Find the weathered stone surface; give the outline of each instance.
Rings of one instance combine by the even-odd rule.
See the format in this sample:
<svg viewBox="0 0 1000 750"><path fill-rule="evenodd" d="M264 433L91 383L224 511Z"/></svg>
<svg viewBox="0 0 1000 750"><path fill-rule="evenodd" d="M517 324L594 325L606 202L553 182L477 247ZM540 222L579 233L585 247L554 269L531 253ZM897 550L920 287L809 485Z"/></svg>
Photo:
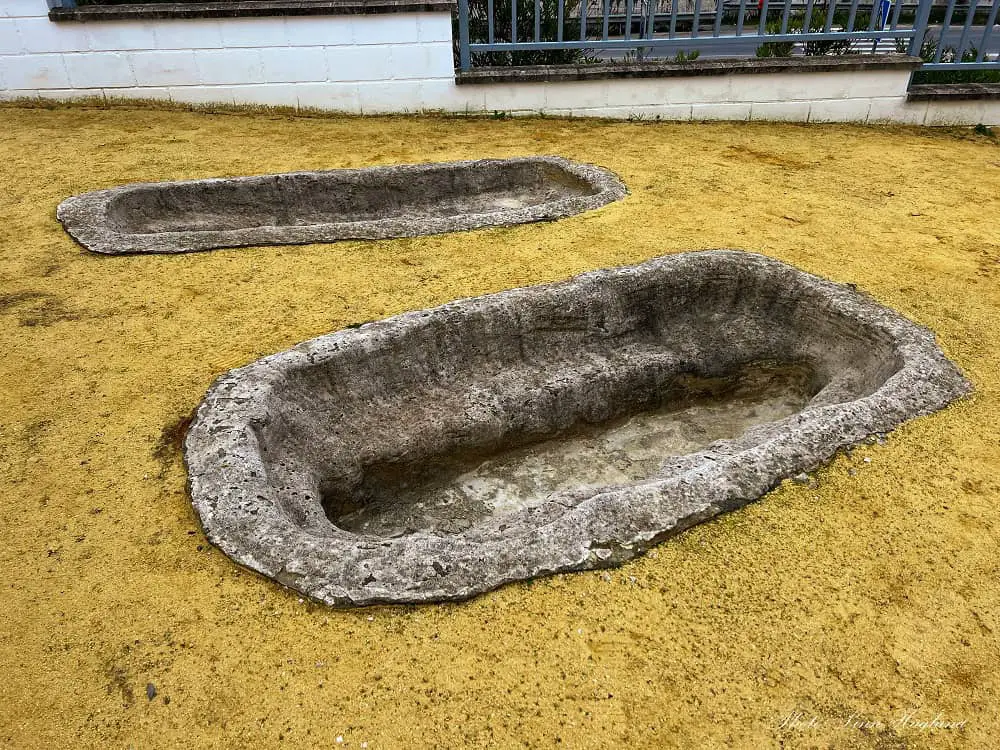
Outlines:
<svg viewBox="0 0 1000 750"><path fill-rule="evenodd" d="M945 406L971 387L935 344L933 335L849 286L829 282L763 256L735 251L708 251L660 257L638 266L597 271L563 282L454 302L323 336L228 373L213 385L195 416L184 446L192 501L209 539L236 561L320 601L340 605L460 599L515 581L556 572L617 565L687 527L757 499L783 479L809 471L839 450ZM735 399L748 381L769 398L780 380L783 408L764 422L690 452L655 460L656 442L642 442L644 426L652 430L672 403L679 415L693 403L709 407L729 389ZM507 506L461 471L516 457L514 472L533 481L568 466L564 439L606 456L612 471L625 470L624 481L573 486L573 474L549 494ZM455 507L461 523L449 523L446 502L428 510L442 472L452 472L448 492L482 507ZM550 446L521 460L519 452Z"/></svg>
<svg viewBox="0 0 1000 750"><path fill-rule="evenodd" d="M102 253L174 253L228 247L315 243L351 239L380 239L423 235L558 219L599 207L623 197L628 190L609 170L556 157L526 157L520 158L392 166L159 183L140 183L74 196L60 203L56 214L69 234L89 250Z"/></svg>
<svg viewBox="0 0 1000 750"><path fill-rule="evenodd" d="M607 80L627 78L651 78L763 74L780 73L849 72L867 70L918 69L922 63L919 57L895 54L876 55L811 56L780 58L721 58L676 62L666 59L655 59L640 61L617 60L604 63L482 67L456 72L456 84L467 85Z"/></svg>
<svg viewBox="0 0 1000 750"><path fill-rule="evenodd" d="M457 4L452 0L227 0L223 2L165 2L49 8L49 19L56 22L81 21L85 22L148 19L202 18L230 18L317 15L354 15L453 11Z"/></svg>

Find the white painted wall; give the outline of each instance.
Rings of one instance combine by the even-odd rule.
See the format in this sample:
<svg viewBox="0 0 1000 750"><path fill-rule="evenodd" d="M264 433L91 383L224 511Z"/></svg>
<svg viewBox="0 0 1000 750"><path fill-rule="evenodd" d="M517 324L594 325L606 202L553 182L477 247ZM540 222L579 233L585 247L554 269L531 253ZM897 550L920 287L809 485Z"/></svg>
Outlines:
<svg viewBox="0 0 1000 750"><path fill-rule="evenodd" d="M758 120L836 122L871 122L896 121L923 124L928 105L912 106L904 99L910 73L906 70L870 70L842 72L795 72L631 79L580 82L495 84L458 87L466 96L470 108L509 111L513 114L545 113L554 115L644 119L687 120Z"/></svg>
<svg viewBox="0 0 1000 750"><path fill-rule="evenodd" d="M891 122L930 124L1000 124L1000 101L906 103L905 96L909 73L904 70L803 73L799 72L545 83L455 85L449 12L365 15L208 19L150 20L54 23L48 20L46 0L0 0L0 100L22 97L75 98L93 96L161 99L189 103L244 103L314 108L355 113L413 112L431 110L681 120L748 120Z"/></svg>
<svg viewBox="0 0 1000 750"><path fill-rule="evenodd" d="M247 103L319 108L359 113L417 110L442 107L454 85L449 12L392 14L213 19L183 19L52 23L48 18L46 0L0 0L0 98L32 97L73 98L96 96L166 99L180 102Z"/></svg>

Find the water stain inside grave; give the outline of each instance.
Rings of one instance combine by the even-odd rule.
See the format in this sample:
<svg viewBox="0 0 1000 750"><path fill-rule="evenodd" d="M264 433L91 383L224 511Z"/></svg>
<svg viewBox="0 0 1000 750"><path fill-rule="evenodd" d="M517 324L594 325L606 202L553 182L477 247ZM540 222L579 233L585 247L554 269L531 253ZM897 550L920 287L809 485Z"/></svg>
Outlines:
<svg viewBox="0 0 1000 750"><path fill-rule="evenodd" d="M390 538L427 530L442 534L462 533L483 519L539 505L558 493L629 484L655 477L665 459L698 451L719 440L738 437L752 426L776 421L802 410L821 387L812 368L806 363L757 362L745 366L727 377L704 378L688 375L676 379L669 393L656 408L638 411L601 424L583 424L550 438L528 442L512 438L510 447L486 454L482 452L438 457L418 465L383 465L371 467L349 497L325 495L323 505L334 526L356 533Z"/></svg>

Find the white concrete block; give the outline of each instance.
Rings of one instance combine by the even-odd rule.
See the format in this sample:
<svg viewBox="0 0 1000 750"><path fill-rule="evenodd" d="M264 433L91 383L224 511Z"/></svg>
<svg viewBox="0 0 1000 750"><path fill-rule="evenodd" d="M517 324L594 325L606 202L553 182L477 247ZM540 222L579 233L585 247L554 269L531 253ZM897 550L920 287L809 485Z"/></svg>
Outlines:
<svg viewBox="0 0 1000 750"><path fill-rule="evenodd" d="M225 86L185 86L183 87L170 87L169 92L171 100L177 102L196 104L235 104L234 88Z"/></svg>
<svg viewBox="0 0 1000 750"><path fill-rule="evenodd" d="M733 90L740 101L758 102L798 100L810 98L810 79L820 74L796 73L764 73L760 74L734 74ZM830 98L839 98L832 94L815 92L815 97Z"/></svg>
<svg viewBox="0 0 1000 750"><path fill-rule="evenodd" d="M421 107L422 111L436 111L462 113L479 113L486 111L485 100L485 93L492 87L480 86L457 86L453 79L422 80L420 87Z"/></svg>
<svg viewBox="0 0 1000 750"><path fill-rule="evenodd" d="M103 91L105 97L110 99L115 98L143 100L158 101L170 101L169 89L165 87L142 86L131 88L127 87L123 88L110 88Z"/></svg>
<svg viewBox="0 0 1000 750"><path fill-rule="evenodd" d="M200 83L200 74L193 51L171 50L153 50L153 51L129 53L133 72L138 86L173 86L196 85Z"/></svg>
<svg viewBox="0 0 1000 750"><path fill-rule="evenodd" d="M488 112L498 111L531 110L536 112L543 111L546 107L546 89L547 83L537 83L495 84L473 87L464 86L460 88L482 88L484 92L484 109Z"/></svg>
<svg viewBox="0 0 1000 750"><path fill-rule="evenodd" d="M95 51L113 51L155 49L154 22L142 21L103 21L97 22L80 24L85 34L87 41L87 49Z"/></svg>
<svg viewBox="0 0 1000 750"><path fill-rule="evenodd" d="M734 92L733 76L716 76L673 77L658 79L620 79L608 81L607 106L644 106L652 104L681 104L727 102L740 95Z"/></svg>
<svg viewBox="0 0 1000 750"><path fill-rule="evenodd" d="M49 21L47 17L39 18L20 18L15 20L18 35L25 51L33 53L45 53L83 51L89 49L83 24L75 23L54 23Z"/></svg>
<svg viewBox="0 0 1000 750"><path fill-rule="evenodd" d="M872 70L867 71L815 72L793 72L735 75L734 91L741 100L756 102L772 102L851 98L866 98L898 95L905 93L909 78L909 70Z"/></svg>
<svg viewBox="0 0 1000 750"><path fill-rule="evenodd" d="M360 105L362 114L391 113L411 113L421 111L422 105L420 82L416 81L391 81L372 84L359 84Z"/></svg>
<svg viewBox="0 0 1000 750"><path fill-rule="evenodd" d="M276 47L287 46L288 40L283 17L262 17L260 18L228 18L220 22L223 44L227 48L243 48Z"/></svg>
<svg viewBox="0 0 1000 750"><path fill-rule="evenodd" d="M692 104L691 119L695 121L713 121L717 120L736 121L744 121L749 119L751 104L744 102L737 103L726 103Z"/></svg>
<svg viewBox="0 0 1000 750"><path fill-rule="evenodd" d="M451 14L446 12L419 14L417 18L418 32L417 38L421 42L443 41L451 44L452 38L452 25Z"/></svg>
<svg viewBox="0 0 1000 750"><path fill-rule="evenodd" d="M359 95L359 84L349 83L329 82L331 83L312 83L296 84L295 89L299 107L361 114Z"/></svg>
<svg viewBox="0 0 1000 750"><path fill-rule="evenodd" d="M928 126L959 125L966 125L987 124L987 100L967 100L947 101L933 100L928 102L928 106L924 124Z"/></svg>
<svg viewBox="0 0 1000 750"><path fill-rule="evenodd" d="M789 78L793 76L797 86L798 98L831 99L842 98L868 98L904 95L908 85L910 76L910 70L882 70L850 71L815 73L779 74Z"/></svg>
<svg viewBox="0 0 1000 750"><path fill-rule="evenodd" d="M15 22L8 19L0 19L0 55L15 55L23 52L23 45L20 39Z"/></svg>
<svg viewBox="0 0 1000 750"><path fill-rule="evenodd" d="M994 100L985 100L982 102L984 106L981 123L990 126L1000 126L1000 101Z"/></svg>
<svg viewBox="0 0 1000 750"><path fill-rule="evenodd" d="M353 43L359 45L372 45L405 44L416 42L418 38L418 14L393 14L361 15L350 17L353 25Z"/></svg>
<svg viewBox="0 0 1000 750"><path fill-rule="evenodd" d="M285 31L289 46L346 46L354 43L353 36L354 31L353 16L326 16L286 17L285 22Z"/></svg>
<svg viewBox="0 0 1000 750"><path fill-rule="evenodd" d="M107 88L136 86L136 82L127 54L112 52L64 54L65 63L72 87L84 88Z"/></svg>
<svg viewBox="0 0 1000 750"><path fill-rule="evenodd" d="M264 80L271 83L290 82L311 82L328 80L327 59L325 50L321 47L285 47L281 48L266 48L261 50L264 75Z"/></svg>
<svg viewBox="0 0 1000 750"><path fill-rule="evenodd" d="M104 99L103 91L98 89L68 88L66 89L41 89L34 93L39 98L66 101L73 100L97 98Z"/></svg>
<svg viewBox="0 0 1000 750"><path fill-rule="evenodd" d="M583 109L602 108L608 105L609 88L615 81L599 80L601 81L577 81L562 83L544 83L545 97L544 107L546 111L558 109ZM524 107L514 107L519 109Z"/></svg>
<svg viewBox="0 0 1000 750"><path fill-rule="evenodd" d="M218 19L164 19L155 21L154 27L155 49L217 49L223 47L220 23Z"/></svg>
<svg viewBox="0 0 1000 750"><path fill-rule="evenodd" d="M388 47L388 68L392 77L396 79L415 79L454 78L454 67L451 43L437 43L402 45L393 45Z"/></svg>
<svg viewBox="0 0 1000 750"><path fill-rule="evenodd" d="M47 17L48 6L45 0L3 0L0 4L0 17Z"/></svg>
<svg viewBox="0 0 1000 750"><path fill-rule="evenodd" d="M750 119L755 120L802 122L807 122L809 117L810 101L779 101L777 102L755 102L751 103Z"/></svg>
<svg viewBox="0 0 1000 750"><path fill-rule="evenodd" d="M624 107L606 107L598 109L576 109L570 110L570 114L575 117L591 117L643 121L686 121L691 119L692 105L663 105Z"/></svg>
<svg viewBox="0 0 1000 750"><path fill-rule="evenodd" d="M866 98L857 99L839 99L814 101L810 103L809 116L809 122L858 122L863 123L867 121L871 100Z"/></svg>
<svg viewBox="0 0 1000 750"><path fill-rule="evenodd" d="M895 123L917 125L923 125L928 109L928 101L907 102L905 96L895 96L891 97L875 98L871 100L868 117L868 124L876 124Z"/></svg>
<svg viewBox="0 0 1000 750"><path fill-rule="evenodd" d="M234 87L234 98L236 104L251 104L297 108L298 104L296 90L294 84L288 83L279 83L277 84L270 84Z"/></svg>
<svg viewBox="0 0 1000 750"><path fill-rule="evenodd" d="M230 84L243 84L260 83L264 81L263 68L260 51L255 49L225 49L221 50L194 50L196 63L199 71L200 83L207 86Z"/></svg>
<svg viewBox="0 0 1000 750"><path fill-rule="evenodd" d="M335 47L326 49L327 65L329 80L346 82L355 81L384 81L389 79L392 73L389 63L389 52L385 47L371 46L363 47Z"/></svg>
<svg viewBox="0 0 1000 750"><path fill-rule="evenodd" d="M3 74L5 85L13 89L67 89L71 86L62 55L55 54L27 55L0 58L0 63L3 67Z"/></svg>

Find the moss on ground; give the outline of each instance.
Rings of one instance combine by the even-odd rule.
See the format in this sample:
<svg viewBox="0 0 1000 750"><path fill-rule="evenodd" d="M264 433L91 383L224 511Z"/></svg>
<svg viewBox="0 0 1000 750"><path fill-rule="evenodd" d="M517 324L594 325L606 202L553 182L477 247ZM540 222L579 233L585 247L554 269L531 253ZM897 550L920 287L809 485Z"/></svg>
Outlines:
<svg viewBox="0 0 1000 750"><path fill-rule="evenodd" d="M763 124L643 124L545 119L303 118L280 114L212 114L151 109L0 108L0 483L0 566L4 589L0 621L0 744L15 747L324 747L656 747L987 747L1000 732L1000 591L996 584L1000 562L1000 368L1000 150L991 138L921 130ZM818 473L818 487L784 484L759 503L690 531L618 570L564 575L508 587L460 605L337 611L318 606L234 565L204 540L187 499L178 436L213 378L230 368L350 323L671 252L712 247L749 248L858 287L931 329L977 385L975 396L839 459ZM553 152L616 170L632 191L623 202L555 223L392 241L216 251L172 257L101 257L84 252L60 228L53 211L66 195L129 182ZM928 730L898 720L913 709L913 720L965 721L964 728Z"/></svg>

